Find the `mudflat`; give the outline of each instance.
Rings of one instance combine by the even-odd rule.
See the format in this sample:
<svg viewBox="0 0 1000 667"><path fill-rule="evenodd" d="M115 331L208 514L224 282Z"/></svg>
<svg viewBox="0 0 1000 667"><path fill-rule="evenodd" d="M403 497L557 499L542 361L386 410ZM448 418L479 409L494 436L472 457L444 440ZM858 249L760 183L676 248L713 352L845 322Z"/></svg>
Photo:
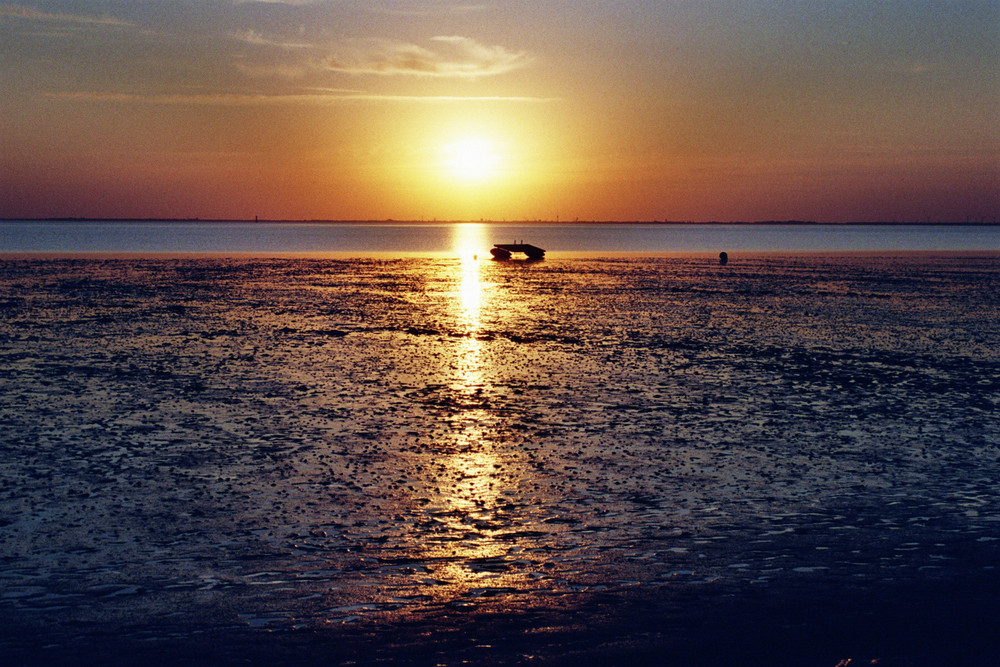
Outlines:
<svg viewBox="0 0 1000 667"><path fill-rule="evenodd" d="M1000 408L1000 256L994 253L731 256L725 267L714 256L558 257L537 263L431 258L178 257L1 257L0 264L0 651L13 664L421 664L989 665L1000 651Z"/></svg>

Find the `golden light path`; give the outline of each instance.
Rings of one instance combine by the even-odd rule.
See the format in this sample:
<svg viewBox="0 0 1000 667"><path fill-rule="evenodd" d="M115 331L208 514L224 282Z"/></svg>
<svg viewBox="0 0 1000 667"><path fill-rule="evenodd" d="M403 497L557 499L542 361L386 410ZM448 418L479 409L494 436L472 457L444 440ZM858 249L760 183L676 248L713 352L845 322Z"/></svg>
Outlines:
<svg viewBox="0 0 1000 667"><path fill-rule="evenodd" d="M495 461L483 430L490 417L482 407L485 390L483 372L483 342L480 338L482 323L481 318L484 296L484 288L481 276L482 267L478 255L486 246L484 226L472 223L454 226L454 246L459 256L456 305L459 328L465 335L458 339L453 365L455 377L452 389L465 408L455 419L452 425L453 446L459 453L452 456L450 464L462 472L463 482L452 497L453 509L470 511L496 498L490 476Z"/></svg>
<svg viewBox="0 0 1000 667"><path fill-rule="evenodd" d="M532 537L520 537L512 542L511 534L529 525L521 512L511 512L511 504L527 475L522 452L512 448L504 413L498 412L505 389L505 369L493 365L504 343L493 335L493 316L503 292L496 289L492 277L499 268L487 259L490 245L486 225L463 223L452 226L452 256L434 264L435 278L446 298L449 335L434 343L435 363L441 382L440 410L432 448L423 463L424 477L414 492L414 501L435 528L430 538L413 542L408 557L426 559L434 570L431 582L408 583L419 596L462 608L482 604L483 595L491 599L490 604L508 604L498 591L517 590L537 581L521 568L510 565L524 549L532 548Z"/></svg>
<svg viewBox="0 0 1000 667"><path fill-rule="evenodd" d="M496 428L495 417L489 411L489 370L486 366L487 343L483 340L482 312L488 299L483 274L489 264L480 257L489 246L483 225L468 223L454 226L453 247L457 258L453 266L453 303L457 337L451 344L450 365L450 393L456 409L448 419L448 427L440 442L438 463L448 471L443 478L451 480L448 486L441 488L439 516L455 534L470 534L470 524L491 520L501 499L502 482L498 472L504 466L491 433ZM473 564L486 559L502 558L510 546L484 534L449 543L447 547L450 558L439 564L436 576L451 582L445 595L462 600L469 590L488 585L492 579L483 572L475 570Z"/></svg>
<svg viewBox="0 0 1000 667"><path fill-rule="evenodd" d="M480 255L487 255L490 245L486 239L484 225L473 223L464 223L453 226L453 249L459 260L459 305L462 317L462 324L468 328L470 334L478 334L481 323L480 317L483 295L483 287L481 277Z"/></svg>

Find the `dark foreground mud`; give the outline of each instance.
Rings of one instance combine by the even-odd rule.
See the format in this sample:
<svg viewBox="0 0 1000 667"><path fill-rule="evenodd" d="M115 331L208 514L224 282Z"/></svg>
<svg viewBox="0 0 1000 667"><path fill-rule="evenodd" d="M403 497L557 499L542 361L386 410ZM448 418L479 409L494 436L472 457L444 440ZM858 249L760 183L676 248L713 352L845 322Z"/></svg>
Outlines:
<svg viewBox="0 0 1000 667"><path fill-rule="evenodd" d="M554 259L535 264L425 259L0 259L0 647L14 663L363 664L628 664L855 665L995 664L1000 581L1000 260L995 256L817 256L704 258Z"/></svg>

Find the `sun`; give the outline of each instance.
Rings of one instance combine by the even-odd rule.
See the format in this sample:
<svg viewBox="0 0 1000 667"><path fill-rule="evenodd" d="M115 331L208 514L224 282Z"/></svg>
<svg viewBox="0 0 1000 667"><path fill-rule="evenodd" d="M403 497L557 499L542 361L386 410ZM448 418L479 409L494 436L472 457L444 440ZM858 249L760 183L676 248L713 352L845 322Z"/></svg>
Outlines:
<svg viewBox="0 0 1000 667"><path fill-rule="evenodd" d="M442 151L442 161L445 171L455 180L470 183L480 183L494 179L499 174L502 160L498 146L492 141L476 137L469 137L455 140L444 145Z"/></svg>

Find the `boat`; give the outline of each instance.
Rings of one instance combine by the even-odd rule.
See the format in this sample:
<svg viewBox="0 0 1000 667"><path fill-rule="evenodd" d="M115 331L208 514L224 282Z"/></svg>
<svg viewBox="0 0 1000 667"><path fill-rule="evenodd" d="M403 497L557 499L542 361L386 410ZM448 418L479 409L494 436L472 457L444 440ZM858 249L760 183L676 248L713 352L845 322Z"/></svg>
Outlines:
<svg viewBox="0 0 1000 667"><path fill-rule="evenodd" d="M512 244L497 244L490 250L491 254L495 260L507 260L511 259L514 253L523 253L527 260L536 261L544 259L545 250L534 245L521 243L514 243Z"/></svg>

